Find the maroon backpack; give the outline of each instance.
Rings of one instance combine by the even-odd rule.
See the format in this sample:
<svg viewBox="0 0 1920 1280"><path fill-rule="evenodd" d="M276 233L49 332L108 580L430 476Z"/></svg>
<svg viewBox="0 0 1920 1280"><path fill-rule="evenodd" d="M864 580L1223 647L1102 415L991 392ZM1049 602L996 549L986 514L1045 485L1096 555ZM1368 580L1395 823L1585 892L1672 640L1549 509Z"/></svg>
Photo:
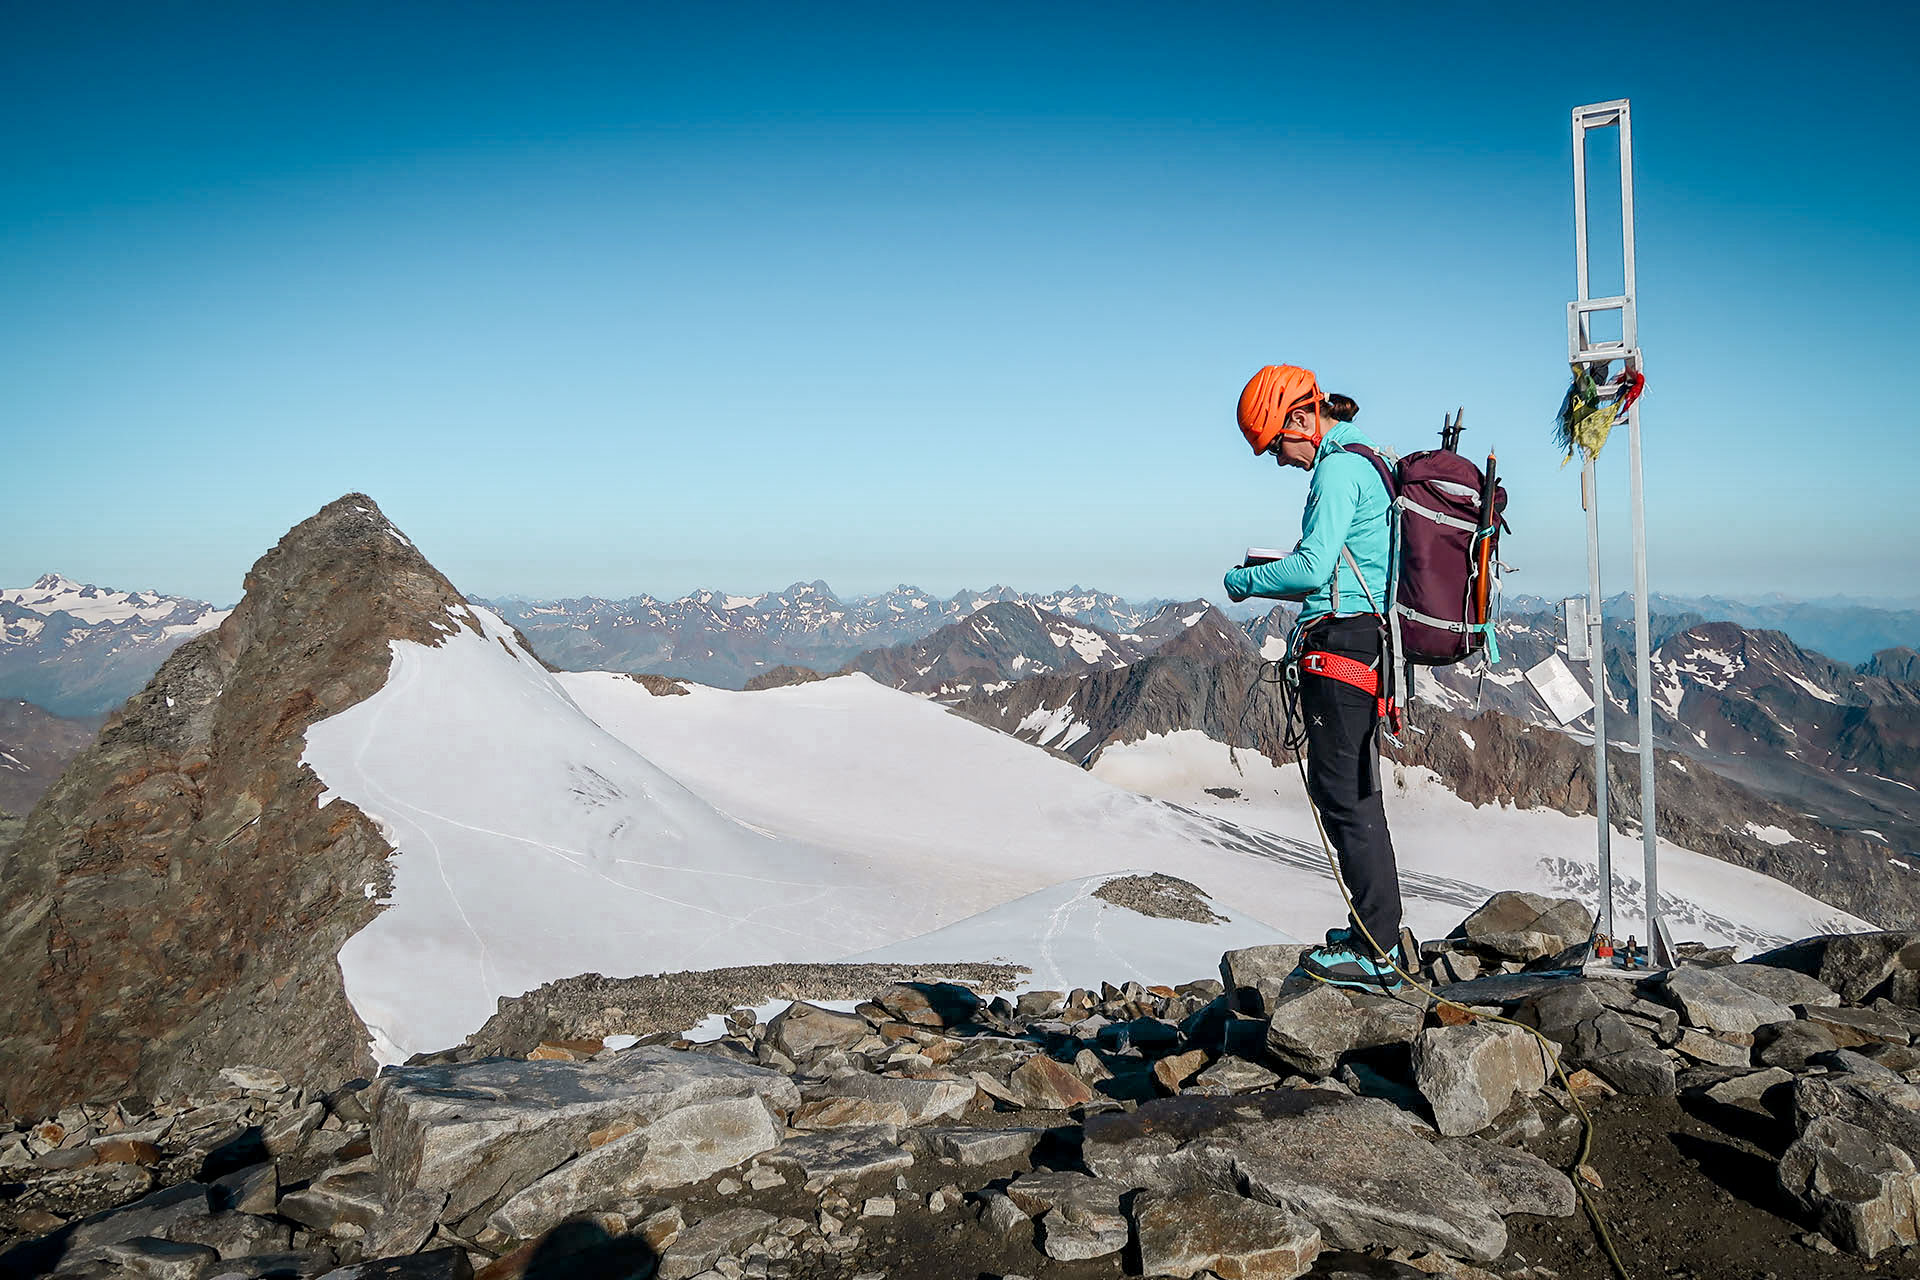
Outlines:
<svg viewBox="0 0 1920 1280"><path fill-rule="evenodd" d="M1367 458L1375 466L1390 496L1392 529L1388 616L1395 653L1407 665L1452 665L1486 648L1490 661L1499 661L1493 628L1499 577L1498 542L1507 498L1490 465L1486 472L1449 447L1413 453L1391 465L1377 452L1364 446L1347 445L1344 450Z"/></svg>

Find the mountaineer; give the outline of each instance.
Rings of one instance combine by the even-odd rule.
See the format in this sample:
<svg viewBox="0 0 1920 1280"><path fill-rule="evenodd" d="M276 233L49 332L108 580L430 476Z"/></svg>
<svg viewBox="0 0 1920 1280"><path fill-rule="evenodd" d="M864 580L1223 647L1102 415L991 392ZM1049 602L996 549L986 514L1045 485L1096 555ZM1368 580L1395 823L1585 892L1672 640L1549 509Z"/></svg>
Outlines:
<svg viewBox="0 0 1920 1280"><path fill-rule="evenodd" d="M1262 368L1247 384L1239 400L1238 423L1254 452L1311 473L1299 544L1286 556L1237 566L1225 573L1224 588L1235 602L1254 596L1304 602L1288 647L1289 683L1296 681L1305 727L1307 790L1334 848L1355 909L1346 927L1329 930L1325 944L1302 955L1301 969L1331 984L1377 990L1396 990L1404 981L1381 949L1399 946L1402 909L1398 873L1381 790L1378 735L1383 718L1382 683L1389 675L1385 616L1391 544L1391 501L1372 442L1351 424L1358 404L1346 396L1322 392L1313 371L1281 364Z"/></svg>

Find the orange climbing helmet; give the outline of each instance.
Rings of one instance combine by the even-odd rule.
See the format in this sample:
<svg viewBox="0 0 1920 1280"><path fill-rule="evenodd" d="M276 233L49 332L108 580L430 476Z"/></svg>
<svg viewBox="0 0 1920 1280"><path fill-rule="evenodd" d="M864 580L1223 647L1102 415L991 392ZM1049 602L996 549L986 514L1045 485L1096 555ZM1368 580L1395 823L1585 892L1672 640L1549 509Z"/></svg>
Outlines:
<svg viewBox="0 0 1920 1280"><path fill-rule="evenodd" d="M1237 418L1241 431L1256 454L1264 454L1275 440L1283 436L1306 439L1317 447L1326 431L1319 408L1326 399L1312 370L1289 365L1269 365L1259 370L1247 383L1239 399ZM1294 408L1313 405L1315 425L1309 437L1283 430L1287 416Z"/></svg>

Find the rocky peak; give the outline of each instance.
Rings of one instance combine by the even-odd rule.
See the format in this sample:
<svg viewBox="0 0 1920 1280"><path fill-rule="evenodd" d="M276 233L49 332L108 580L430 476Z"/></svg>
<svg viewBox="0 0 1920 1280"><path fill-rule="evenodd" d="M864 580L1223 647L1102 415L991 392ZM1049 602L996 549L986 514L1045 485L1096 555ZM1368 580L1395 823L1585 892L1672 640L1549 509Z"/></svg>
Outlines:
<svg viewBox="0 0 1920 1280"><path fill-rule="evenodd" d="M0 1102L17 1114L59 1099L192 1088L228 1062L256 1060L297 1080L334 1078L368 1065L366 1032L345 1000L336 955L345 940L374 917L391 849L367 817L343 801L320 807L321 781L301 762L306 728L369 697L385 683L393 640L435 644L461 626L480 627L459 593L365 495L348 494L292 529L247 575L245 597L218 629L183 644L42 797L0 870L9 891L0 916L0 1057L10 1063Z"/></svg>

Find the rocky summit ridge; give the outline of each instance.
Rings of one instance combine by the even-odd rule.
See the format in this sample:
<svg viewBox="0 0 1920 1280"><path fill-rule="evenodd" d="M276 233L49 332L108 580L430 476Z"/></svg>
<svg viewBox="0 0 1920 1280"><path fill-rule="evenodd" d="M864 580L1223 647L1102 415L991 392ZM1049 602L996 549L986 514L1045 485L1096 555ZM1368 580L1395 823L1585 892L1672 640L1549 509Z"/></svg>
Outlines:
<svg viewBox="0 0 1920 1280"><path fill-rule="evenodd" d="M1502 892L1421 951L1421 977L1442 997L1350 993L1303 978L1292 943L1226 951L1217 974L1178 984L988 995L1009 976L928 972L902 981L857 965L778 979L868 992L851 1010L796 1000L769 1018L733 1007L718 1038L696 1043L671 1031L617 1042L605 1027L641 1027L685 985L748 975L668 974L655 991L603 984L529 1010L542 1038L462 1045L330 1087L297 1087L269 1068L229 1065L211 1088L168 1099L67 1106L46 1120L0 1128L0 1273L67 1277L176 1276L194 1280L528 1280L556 1276L680 1280L1151 1276L1256 1280L1565 1280L1606 1273L1578 1211L1574 1172L1634 1274L1693 1277L1913 1275L1920 1266L1920 939L1910 932L1813 937L1743 963L1696 947L1671 971L1568 971L1558 966L1593 923L1578 901ZM1597 1142L1582 1142L1582 1111L1595 1117Z"/></svg>
<svg viewBox="0 0 1920 1280"><path fill-rule="evenodd" d="M17 1115L75 1099L161 1093L197 1086L228 1062L256 1062L296 1081L343 1077L370 1067L367 1034L345 997L337 957L343 942L379 912L391 849L370 819L344 801L321 807L322 781L301 761L307 727L353 706L384 685L395 640L433 645L460 626L480 627L458 592L364 494L347 494L295 527L247 573L244 599L218 628L182 645L42 797L0 868L0 1062L0 1103Z"/></svg>

